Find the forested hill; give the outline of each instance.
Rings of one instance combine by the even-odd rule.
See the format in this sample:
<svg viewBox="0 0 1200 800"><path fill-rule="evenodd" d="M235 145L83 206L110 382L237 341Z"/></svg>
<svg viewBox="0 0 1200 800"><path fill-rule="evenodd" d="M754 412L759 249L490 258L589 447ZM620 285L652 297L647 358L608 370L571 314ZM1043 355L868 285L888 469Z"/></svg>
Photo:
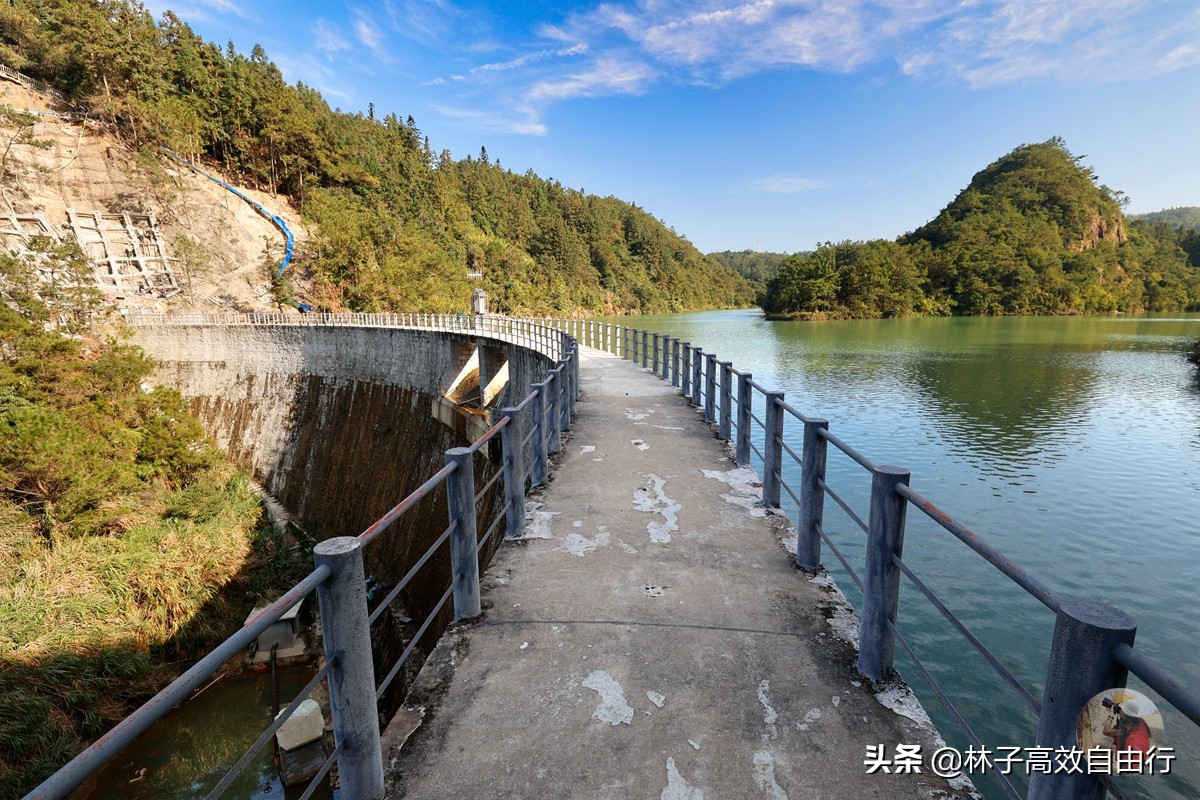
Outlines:
<svg viewBox="0 0 1200 800"><path fill-rule="evenodd" d="M1176 227L1181 227L1195 231L1200 231L1200 207L1191 206L1166 209L1160 211L1134 215L1132 219L1139 219L1154 224L1161 223Z"/></svg>
<svg viewBox="0 0 1200 800"><path fill-rule="evenodd" d="M1040 144L1022 145L983 169L931 222L897 240L827 243L815 252L787 259L763 296L763 304L769 315L788 318L836 318L957 314L972 315L1106 313L1200 309L1200 248L1196 248L1197 234L1167 225L1125 219L1119 193L1096 183L1095 175L1056 138Z"/></svg>
<svg viewBox="0 0 1200 800"><path fill-rule="evenodd" d="M313 273L307 300L320 308L361 310L412 309L455 312L466 307L471 287L466 272L481 272L494 309L512 314L660 312L754 304L754 287L730 269L704 257L688 241L635 205L614 198L588 195L531 173L512 174L483 151L456 161L447 151L436 152L411 117L350 114L331 109L318 92L301 84L289 85L259 46L249 56L203 41L170 11L157 23L141 4L127 0L11 0L0 5L0 62L48 83L114 126L130 144L151 154L161 145L220 169L234 181L291 196L317 233L298 266Z"/></svg>

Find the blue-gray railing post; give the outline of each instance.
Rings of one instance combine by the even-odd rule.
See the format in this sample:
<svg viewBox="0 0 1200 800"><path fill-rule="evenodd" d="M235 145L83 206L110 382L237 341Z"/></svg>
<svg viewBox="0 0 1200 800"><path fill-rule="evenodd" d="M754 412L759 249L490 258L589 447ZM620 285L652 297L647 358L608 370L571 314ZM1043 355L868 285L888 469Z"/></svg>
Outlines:
<svg viewBox="0 0 1200 800"><path fill-rule="evenodd" d="M562 441L560 424L562 413L562 400L563 368L561 364L549 371L550 378L549 393L550 408L547 422L549 434L549 440L548 451L553 454L559 451Z"/></svg>
<svg viewBox="0 0 1200 800"><path fill-rule="evenodd" d="M704 403L704 420L710 424L716 422L717 358L714 353L708 353L706 357L706 383Z"/></svg>
<svg viewBox="0 0 1200 800"><path fill-rule="evenodd" d="M821 527L823 523L823 506L825 493L822 487L825 477L827 450L827 441L821 432L828 429L829 421L822 419L808 419L804 423L800 489L800 506L797 521L797 542L796 563L798 567L814 572L820 567L821 539Z"/></svg>
<svg viewBox="0 0 1200 800"><path fill-rule="evenodd" d="M449 521L455 526L450 538L454 612L454 619L459 620L479 615L481 611L478 559L478 542L475 486L473 464L473 452L468 448L458 447L446 451L446 463L457 466L446 478Z"/></svg>
<svg viewBox="0 0 1200 800"><path fill-rule="evenodd" d="M648 358L649 332L645 330L641 330L641 366L644 368L649 366Z"/></svg>
<svg viewBox="0 0 1200 800"><path fill-rule="evenodd" d="M784 401L784 392L764 392L765 400L763 467L763 486L762 505L769 508L776 508L780 506L782 463L783 409L781 405Z"/></svg>
<svg viewBox="0 0 1200 800"><path fill-rule="evenodd" d="M1098 693L1126 686L1127 670L1115 659L1114 652L1118 645L1134 643L1137 621L1127 613L1102 603L1078 598L1062 597L1056 619L1036 741L1038 747L1073 749L1078 746L1076 728L1079 714L1090 699ZM1064 770L1048 775L1033 774L1030 779L1028 800L1103 800L1106 788L1097 775L1073 774Z"/></svg>
<svg viewBox="0 0 1200 800"><path fill-rule="evenodd" d="M704 353L702 349L697 347L692 349L692 373L691 386L692 392L691 401L691 405L695 407L701 406L702 400L702 390L701 377L702 365Z"/></svg>
<svg viewBox="0 0 1200 800"><path fill-rule="evenodd" d="M652 373L656 375L659 373L659 368L660 358L659 354L660 342L660 334L656 332L653 335L653 345L651 365Z"/></svg>
<svg viewBox="0 0 1200 800"><path fill-rule="evenodd" d="M675 340L664 335L662 342L661 372L660 376L663 381L670 381L670 376L671 356L670 343Z"/></svg>
<svg viewBox="0 0 1200 800"><path fill-rule="evenodd" d="M639 340L638 331L635 329L631 329L630 336L632 348L631 361L636 365L638 361L639 353Z"/></svg>
<svg viewBox="0 0 1200 800"><path fill-rule="evenodd" d="M692 352L693 348L689 342L683 342L682 347L681 384L681 392L683 396L690 399L691 393L691 368Z"/></svg>
<svg viewBox="0 0 1200 800"><path fill-rule="evenodd" d="M563 393L561 404L561 417L559 423L562 430L567 430L570 426L570 421L574 403L574 369L573 365L574 355L569 349L562 364L564 379L562 387Z"/></svg>
<svg viewBox="0 0 1200 800"><path fill-rule="evenodd" d="M731 361L720 362L720 391L719 438L724 441L729 441L731 437L732 425L732 385L733 369Z"/></svg>
<svg viewBox="0 0 1200 800"><path fill-rule="evenodd" d="M525 507L524 433L520 415L515 408L509 407L501 410L502 417L507 419L508 423L501 431L501 441L503 453L504 490L507 507L506 516L506 538L517 537L524 525Z"/></svg>
<svg viewBox="0 0 1200 800"><path fill-rule="evenodd" d="M676 338L672 338L672 385L677 388L680 386L681 342Z"/></svg>
<svg viewBox="0 0 1200 800"><path fill-rule="evenodd" d="M896 491L897 484L909 484L910 472L902 467L878 466L873 472L865 566L863 578L863 611L861 616L860 651L856 666L860 672L873 681L883 681L893 664L894 636L889 624L894 624L897 618L901 570L893 560L902 556L907 500Z"/></svg>
<svg viewBox="0 0 1200 800"><path fill-rule="evenodd" d="M531 388L535 393L531 406L531 415L534 432L532 440L533 448L533 462L531 470L531 483L535 486L540 486L546 484L548 468L548 454L546 422L547 410L547 400L549 379L538 383L531 384Z"/></svg>
<svg viewBox="0 0 1200 800"><path fill-rule="evenodd" d="M735 461L740 466L746 466L750 464L751 447L751 423L753 388L751 384L752 374L748 373L741 373L738 377L738 413L736 431Z"/></svg>
<svg viewBox="0 0 1200 800"><path fill-rule="evenodd" d="M342 747L337 759L342 792L348 797L378 799L384 796L384 776L366 591L361 542L353 537L337 537L318 543L314 549L314 560L317 566L324 564L331 569L330 577L317 587L326 662L330 665L327 681L335 741Z"/></svg>

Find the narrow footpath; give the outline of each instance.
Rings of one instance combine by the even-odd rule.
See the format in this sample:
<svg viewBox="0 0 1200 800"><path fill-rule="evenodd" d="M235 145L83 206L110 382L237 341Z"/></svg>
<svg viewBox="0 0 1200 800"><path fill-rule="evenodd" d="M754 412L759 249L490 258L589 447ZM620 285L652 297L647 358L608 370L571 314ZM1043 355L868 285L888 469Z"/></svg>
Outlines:
<svg viewBox="0 0 1200 800"><path fill-rule="evenodd" d="M856 650L841 637L853 635L854 619L825 574L813 578L795 568L783 545L787 520L755 506L760 493L754 472L734 467L730 451L676 389L629 362L595 350L582 351L579 411L548 486L532 497L526 537L502 546L483 578L484 619L447 633L422 671L402 719L425 718L406 741L395 725L384 738L390 798L659 798L663 800L891 798L967 798L970 793L930 774L866 774L866 745L920 744L928 758L937 734L882 705L903 694L898 687L872 687L852 669Z"/></svg>

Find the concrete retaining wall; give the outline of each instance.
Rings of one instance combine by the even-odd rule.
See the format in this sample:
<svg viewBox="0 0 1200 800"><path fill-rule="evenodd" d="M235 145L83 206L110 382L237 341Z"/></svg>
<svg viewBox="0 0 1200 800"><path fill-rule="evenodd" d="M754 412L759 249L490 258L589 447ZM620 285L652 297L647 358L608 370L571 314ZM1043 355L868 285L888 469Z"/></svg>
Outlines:
<svg viewBox="0 0 1200 800"><path fill-rule="evenodd" d="M157 360L156 380L181 391L214 439L297 518L326 537L357 534L444 465L444 450L467 443L431 417L432 406L461 361L462 342L475 343L475 338L459 334L384 328L256 326L152 326L134 328L132 341ZM493 407L519 402L550 364L541 354L488 340L488 344L509 349L509 384Z"/></svg>

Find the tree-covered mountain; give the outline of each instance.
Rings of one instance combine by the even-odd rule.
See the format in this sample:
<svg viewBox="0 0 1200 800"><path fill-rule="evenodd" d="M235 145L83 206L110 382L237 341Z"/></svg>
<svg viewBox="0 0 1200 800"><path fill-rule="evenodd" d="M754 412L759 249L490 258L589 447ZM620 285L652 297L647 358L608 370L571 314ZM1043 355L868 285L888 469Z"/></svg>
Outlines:
<svg viewBox="0 0 1200 800"><path fill-rule="evenodd" d="M350 114L331 109L317 91L301 84L289 85L258 45L249 56L204 41L169 11L157 25L142 4L128 0L14 0L0 5L0 61L55 86L94 115L111 122L132 145L152 152L159 144L218 167L235 181L291 196L319 233L299 264L313 273L310 302L321 308L374 311L387 309L462 310L470 295L468 272L481 271L494 308L509 313L602 313L659 312L753 304L754 288L737 274L700 254L690 243L642 209L612 197L595 197L529 173L518 175L504 169L483 150L476 156L455 161L447 151L435 152L411 117Z"/></svg>
<svg viewBox="0 0 1200 800"><path fill-rule="evenodd" d="M1152 224L1164 224L1174 227L1181 227L1194 231L1200 231L1200 207L1191 206L1173 208L1141 214L1131 215L1131 219L1142 220Z"/></svg>
<svg viewBox="0 0 1200 800"><path fill-rule="evenodd" d="M718 262L735 271L755 284L761 292L770 280L774 278L784 260L788 257L788 253L777 253L752 250L722 251L708 253L707 257Z"/></svg>
<svg viewBox="0 0 1200 800"><path fill-rule="evenodd" d="M1096 183L1094 173L1057 138L1040 144L1022 145L976 174L969 185L929 223L893 241L827 243L814 252L787 259L761 299L769 315L785 318L855 318L944 314L982 315L1099 313L1183 310L1200 307L1200 274L1187 231L1124 217L1119 193Z"/></svg>

